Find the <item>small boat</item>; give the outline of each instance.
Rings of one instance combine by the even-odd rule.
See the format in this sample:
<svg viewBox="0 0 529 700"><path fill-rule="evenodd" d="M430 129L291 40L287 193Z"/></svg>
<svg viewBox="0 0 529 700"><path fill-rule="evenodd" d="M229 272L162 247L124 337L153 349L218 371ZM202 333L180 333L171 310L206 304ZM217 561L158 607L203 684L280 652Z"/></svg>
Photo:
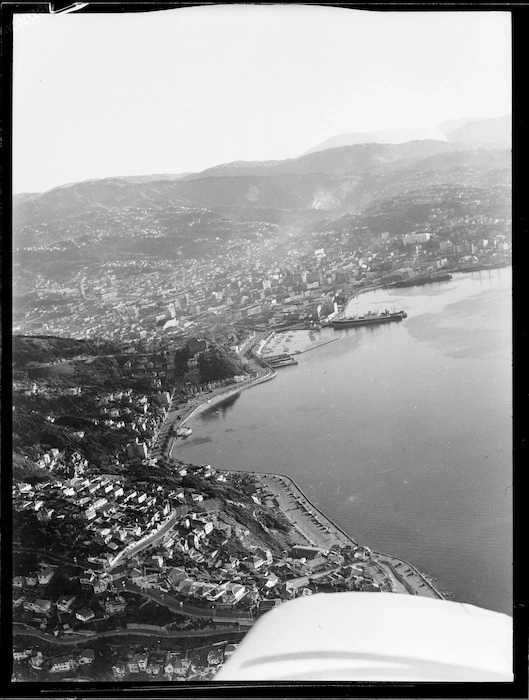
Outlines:
<svg viewBox="0 0 529 700"><path fill-rule="evenodd" d="M179 437L183 437L181 438L187 437L192 434L192 429L188 427L181 427L176 430L176 436Z"/></svg>

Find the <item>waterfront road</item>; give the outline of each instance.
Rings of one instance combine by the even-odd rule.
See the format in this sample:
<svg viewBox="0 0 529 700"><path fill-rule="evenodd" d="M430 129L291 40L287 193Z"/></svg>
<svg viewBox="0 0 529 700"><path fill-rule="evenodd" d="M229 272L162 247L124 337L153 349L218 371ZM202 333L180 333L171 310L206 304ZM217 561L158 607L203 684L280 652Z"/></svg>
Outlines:
<svg viewBox="0 0 529 700"><path fill-rule="evenodd" d="M350 545L358 546L354 540L336 526L311 503L292 480L282 475L272 474L254 473L276 498L280 508L297 529L310 543L323 549L329 549L333 544ZM404 560L379 552L372 551L373 563L382 579L386 578L390 580L392 588L395 592L443 599L443 595L413 566Z"/></svg>
<svg viewBox="0 0 529 700"><path fill-rule="evenodd" d="M434 587L432 583L425 578L416 568L407 562L381 553L374 553L378 562L384 566L388 567L396 580L405 588L407 593L414 595L418 595L440 599L444 598L442 594Z"/></svg>
<svg viewBox="0 0 529 700"><path fill-rule="evenodd" d="M256 474L261 481L277 499L280 509L312 545L328 550L333 545L337 543L344 545L349 544L356 545L353 539L347 536L332 523L311 504L293 482L280 475L268 474Z"/></svg>

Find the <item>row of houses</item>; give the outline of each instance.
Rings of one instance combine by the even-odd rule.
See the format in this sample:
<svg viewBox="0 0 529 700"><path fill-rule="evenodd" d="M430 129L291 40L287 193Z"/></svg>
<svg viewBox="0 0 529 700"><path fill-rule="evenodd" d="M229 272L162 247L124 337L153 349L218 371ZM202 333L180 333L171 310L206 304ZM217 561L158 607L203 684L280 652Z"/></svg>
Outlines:
<svg viewBox="0 0 529 700"><path fill-rule="evenodd" d="M31 647L25 649L13 650L13 660L19 663L26 660L33 669L41 671L47 671L51 673L57 673L70 671L80 668L88 668L94 664L95 658L95 653L93 649L87 648L78 653L73 653L52 658L46 659L40 650L35 652Z"/></svg>
<svg viewBox="0 0 529 700"><path fill-rule="evenodd" d="M123 680L128 676L134 677L141 673L145 673L155 677L163 677L168 680L190 680L208 668L216 670L236 651L237 644L230 643L228 644L218 644L211 647L204 656L200 655L192 650L185 652L170 651L164 652L150 652L144 651L131 654L125 659L121 659L113 664L112 670L115 680Z"/></svg>

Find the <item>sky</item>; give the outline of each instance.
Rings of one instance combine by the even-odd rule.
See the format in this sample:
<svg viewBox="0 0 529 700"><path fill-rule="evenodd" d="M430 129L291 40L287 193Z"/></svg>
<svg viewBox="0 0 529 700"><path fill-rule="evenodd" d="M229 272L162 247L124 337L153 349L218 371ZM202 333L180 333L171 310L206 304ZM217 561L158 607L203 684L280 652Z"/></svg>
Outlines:
<svg viewBox="0 0 529 700"><path fill-rule="evenodd" d="M510 14L506 12L381 12L301 5L232 5L185 8L144 13L20 15L14 21L13 94L13 193L43 191L68 183L110 176L194 172L219 164L241 160L269 160L295 157L336 134L396 128L432 127L445 120L466 117L498 117L511 112L511 65Z"/></svg>

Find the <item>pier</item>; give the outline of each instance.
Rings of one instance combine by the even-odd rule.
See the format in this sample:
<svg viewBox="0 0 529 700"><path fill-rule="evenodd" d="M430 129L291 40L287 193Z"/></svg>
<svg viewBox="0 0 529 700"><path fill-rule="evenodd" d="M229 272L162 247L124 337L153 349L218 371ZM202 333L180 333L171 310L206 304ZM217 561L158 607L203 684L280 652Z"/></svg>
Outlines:
<svg viewBox="0 0 529 700"><path fill-rule="evenodd" d="M296 360L289 354L284 353L282 354L266 356L266 361L271 367L275 368L290 365L298 364L297 360Z"/></svg>

